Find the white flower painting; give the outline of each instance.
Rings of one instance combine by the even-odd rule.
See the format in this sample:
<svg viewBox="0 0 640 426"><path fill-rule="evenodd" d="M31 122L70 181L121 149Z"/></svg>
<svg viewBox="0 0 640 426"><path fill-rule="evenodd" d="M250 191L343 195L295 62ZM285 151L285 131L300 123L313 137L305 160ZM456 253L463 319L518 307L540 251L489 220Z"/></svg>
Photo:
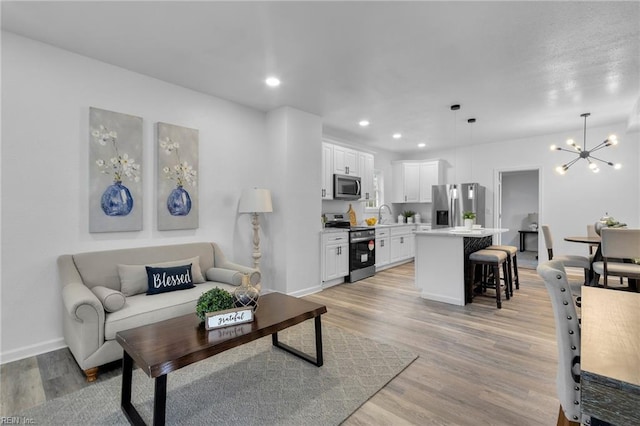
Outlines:
<svg viewBox="0 0 640 426"><path fill-rule="evenodd" d="M137 231L142 229L142 183L141 179L142 165L142 118L91 107L89 115L90 136L89 141L89 231L95 232Z"/></svg>
<svg viewBox="0 0 640 426"><path fill-rule="evenodd" d="M197 186L198 174L198 130L164 123L157 123L158 175L158 230L194 229L199 226L198 217L198 206L199 202Z"/></svg>

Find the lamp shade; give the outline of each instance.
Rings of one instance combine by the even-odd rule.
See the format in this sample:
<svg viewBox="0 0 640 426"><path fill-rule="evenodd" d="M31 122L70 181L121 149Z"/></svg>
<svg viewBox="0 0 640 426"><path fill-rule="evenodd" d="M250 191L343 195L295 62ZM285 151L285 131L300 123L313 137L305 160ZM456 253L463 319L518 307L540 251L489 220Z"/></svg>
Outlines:
<svg viewBox="0 0 640 426"><path fill-rule="evenodd" d="M243 189L239 205L239 213L259 213L272 212L273 210L270 190L258 188L251 188L247 189Z"/></svg>

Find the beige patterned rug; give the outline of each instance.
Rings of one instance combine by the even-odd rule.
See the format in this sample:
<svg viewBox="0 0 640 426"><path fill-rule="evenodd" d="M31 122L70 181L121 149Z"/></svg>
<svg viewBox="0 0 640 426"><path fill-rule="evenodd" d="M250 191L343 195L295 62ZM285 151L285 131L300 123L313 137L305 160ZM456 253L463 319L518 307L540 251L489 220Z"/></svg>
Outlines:
<svg viewBox="0 0 640 426"><path fill-rule="evenodd" d="M323 324L324 365L319 368L272 346L270 336L222 353L169 374L168 380L166 424L219 425L233 424L244 425L335 425L339 424L418 357L403 349L352 334L340 328ZM86 387L74 393L47 402L19 414L41 425L99 425L129 424L120 407L121 376ZM151 424L153 401L153 381L137 368L133 376L133 403L145 421ZM310 354L316 354L312 320L278 333L281 341Z"/></svg>

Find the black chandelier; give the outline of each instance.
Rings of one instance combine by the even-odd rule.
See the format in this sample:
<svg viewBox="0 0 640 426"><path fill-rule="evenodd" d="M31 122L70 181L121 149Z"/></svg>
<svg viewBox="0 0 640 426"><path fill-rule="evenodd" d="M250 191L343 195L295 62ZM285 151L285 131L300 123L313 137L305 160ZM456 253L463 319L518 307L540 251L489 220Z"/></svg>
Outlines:
<svg viewBox="0 0 640 426"><path fill-rule="evenodd" d="M551 145L550 149L568 152L579 155L575 159L562 165L557 167L556 170L559 174L565 174L567 170L581 158L586 159L588 163L588 167L595 173L599 172L598 164L591 160L596 160L613 167L615 170L622 168L620 163L613 163L591 155L596 151L609 146L617 145L618 141L616 135L610 135L606 140L589 150L586 149L586 121L590 114L591 113L584 113L579 116L584 117L584 133L583 146L582 148L575 143L573 139L569 139L566 143L574 149L572 150L563 148L555 145Z"/></svg>

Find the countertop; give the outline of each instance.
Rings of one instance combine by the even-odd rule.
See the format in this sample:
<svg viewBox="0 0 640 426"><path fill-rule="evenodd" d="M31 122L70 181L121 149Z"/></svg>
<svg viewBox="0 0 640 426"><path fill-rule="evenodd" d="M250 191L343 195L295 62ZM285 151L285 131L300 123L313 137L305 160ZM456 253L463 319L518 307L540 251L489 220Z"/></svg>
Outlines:
<svg viewBox="0 0 640 426"><path fill-rule="evenodd" d="M403 227L412 226L410 227L419 226L430 226L432 223L415 223L411 224L403 223L392 223L390 224L380 224L367 228L376 229L385 229L397 227ZM349 228L323 228L322 233L345 232L349 231ZM366 225L357 225L360 227L366 227Z"/></svg>
<svg viewBox="0 0 640 426"><path fill-rule="evenodd" d="M461 237L480 238L506 232L508 231L508 229L500 228L486 228L470 230L458 230L454 228L439 228L426 231L415 231L416 236L440 236Z"/></svg>

